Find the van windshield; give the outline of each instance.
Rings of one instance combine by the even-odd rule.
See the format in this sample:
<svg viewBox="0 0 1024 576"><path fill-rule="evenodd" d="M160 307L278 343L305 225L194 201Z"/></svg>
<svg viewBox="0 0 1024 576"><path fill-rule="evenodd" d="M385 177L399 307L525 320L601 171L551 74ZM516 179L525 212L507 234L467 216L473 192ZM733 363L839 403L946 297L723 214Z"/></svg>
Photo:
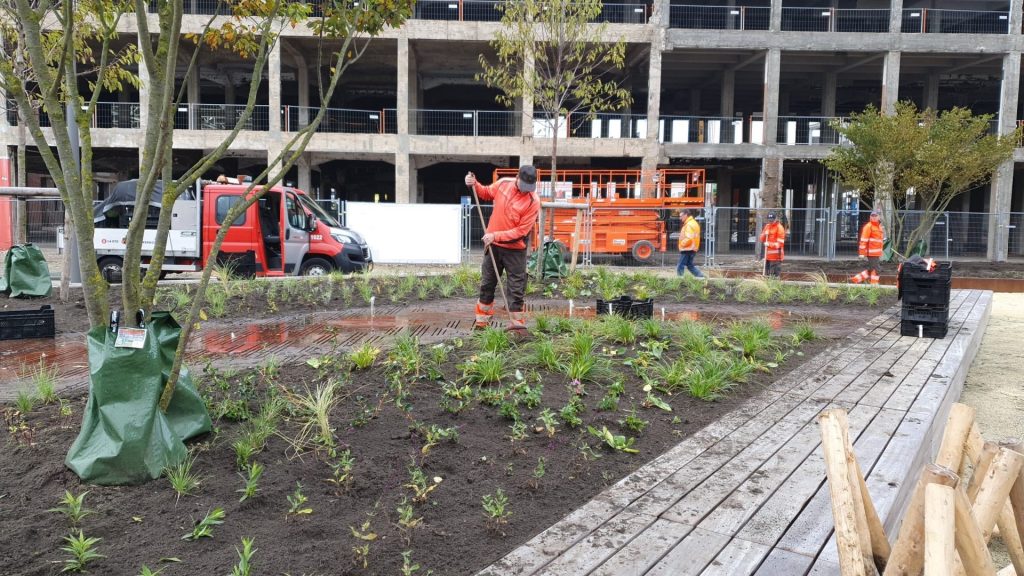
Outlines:
<svg viewBox="0 0 1024 576"><path fill-rule="evenodd" d="M314 214L318 219L324 222L327 226L335 228L342 228L341 224L337 221L336 217L332 215L325 210L315 201L303 194L297 194L296 196L301 204L308 210Z"/></svg>

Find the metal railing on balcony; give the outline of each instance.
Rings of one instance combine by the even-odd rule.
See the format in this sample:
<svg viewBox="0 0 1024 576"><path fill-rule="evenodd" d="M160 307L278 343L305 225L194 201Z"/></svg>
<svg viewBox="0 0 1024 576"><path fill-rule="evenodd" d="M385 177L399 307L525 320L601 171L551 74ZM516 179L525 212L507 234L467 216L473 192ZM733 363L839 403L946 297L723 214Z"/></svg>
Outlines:
<svg viewBox="0 0 1024 576"><path fill-rule="evenodd" d="M688 143L707 144L722 144L761 143L761 123L759 119L753 121L739 117L689 116L661 116L659 120L659 142L674 144Z"/></svg>
<svg viewBox="0 0 1024 576"><path fill-rule="evenodd" d="M474 21L497 22L501 20L502 12L499 8L504 0L418 0L416 3L414 17L418 19L456 21ZM600 22L638 24L646 23L648 18L648 9L646 4L637 3L635 4L607 4L602 7L602 12L593 22Z"/></svg>
<svg viewBox="0 0 1024 576"><path fill-rule="evenodd" d="M886 9L850 9L799 7L782 7L782 14L781 29L785 31L846 32L872 32L877 33L888 32L889 28L890 11Z"/></svg>
<svg viewBox="0 0 1024 576"><path fill-rule="evenodd" d="M232 12L229 4L219 0L184 0L183 10L183 14L211 15L230 15ZM148 13L158 13L158 4L151 0L148 5Z"/></svg>
<svg viewBox="0 0 1024 576"><path fill-rule="evenodd" d="M832 145L843 144L849 142L832 126L835 121L845 121L840 117L781 116L778 119L777 143L784 145Z"/></svg>
<svg viewBox="0 0 1024 576"><path fill-rule="evenodd" d="M363 110L333 108L327 108L316 132L324 133L393 134L397 132L397 117L395 109ZM287 132L297 131L309 125L310 121L314 119L319 111L318 107L303 107L286 105L282 107L282 129Z"/></svg>
<svg viewBox="0 0 1024 576"><path fill-rule="evenodd" d="M521 135L521 113L513 111L463 110L442 110L416 109L410 111L411 133L418 135L451 136L488 136L493 137Z"/></svg>
<svg viewBox="0 0 1024 576"><path fill-rule="evenodd" d="M246 107L245 105L223 104L192 104L185 103L179 104L175 116L175 129L198 130L232 130L242 115ZM255 105L250 115L242 129L252 131L269 131L269 107L265 105Z"/></svg>
<svg viewBox="0 0 1024 576"><path fill-rule="evenodd" d="M136 129L140 127L140 104L136 102L97 102L94 112L92 124L93 128L107 128Z"/></svg>
<svg viewBox="0 0 1024 576"><path fill-rule="evenodd" d="M1009 34L1009 13L1004 11L943 10L938 9L918 8L916 9L903 9L901 31L905 33L946 33L969 34Z"/></svg>
<svg viewBox="0 0 1024 576"><path fill-rule="evenodd" d="M579 138L596 138L619 139L646 138L647 122L646 114L639 115L633 114L605 113L597 113L592 116L581 114L571 115L569 121L570 137Z"/></svg>
<svg viewBox="0 0 1024 576"><path fill-rule="evenodd" d="M740 6L712 6L690 5L673 5L670 11L670 27L692 29L733 30L768 30L770 19L770 7Z"/></svg>

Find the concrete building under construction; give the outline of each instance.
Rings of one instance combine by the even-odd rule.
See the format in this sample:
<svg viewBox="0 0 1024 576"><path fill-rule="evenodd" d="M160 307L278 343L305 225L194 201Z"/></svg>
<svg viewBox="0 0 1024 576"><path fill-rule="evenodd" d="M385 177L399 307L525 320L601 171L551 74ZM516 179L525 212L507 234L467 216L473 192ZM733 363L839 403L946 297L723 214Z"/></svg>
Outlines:
<svg viewBox="0 0 1024 576"><path fill-rule="evenodd" d="M636 0L605 3L600 19L608 22L609 37L625 39L628 54L619 81L633 93L632 108L589 118L566 118L559 148L559 168L607 170L705 167L708 195L717 207L755 208L759 189L776 187L786 207L857 209L856 193L839 186L819 162L840 141L830 122L872 104L889 111L899 99L942 110L961 105L994 117L992 131L1011 133L1022 117L1020 98L1023 0ZM496 0L418 0L414 19L372 41L364 57L348 70L302 160L287 180L321 198L406 203L457 203L465 192L461 176L470 169L487 181L492 170L532 161L543 166L550 151L550 128L533 115L499 106L495 91L474 78L500 24ZM317 55L325 47L307 28L284 28L260 85L257 107L246 129L215 170L225 174L255 174L280 150L284 140L315 112L318 79L329 72ZM251 81L252 63L236 56L204 54L190 75L183 59L178 81L187 96L176 114L175 168L182 169L221 141L238 116ZM1019 148L990 184L959 197L950 208L972 238L958 244L964 255L1000 260L1024 254L1024 148ZM106 183L136 176L145 95L130 89L102 97L94 119L95 169ZM10 103L0 119L0 185L12 184L17 115ZM182 32L199 32L218 7L216 0L187 0ZM717 223L722 240L747 243L745 218L733 217ZM29 184L47 184L43 163L28 147Z"/></svg>

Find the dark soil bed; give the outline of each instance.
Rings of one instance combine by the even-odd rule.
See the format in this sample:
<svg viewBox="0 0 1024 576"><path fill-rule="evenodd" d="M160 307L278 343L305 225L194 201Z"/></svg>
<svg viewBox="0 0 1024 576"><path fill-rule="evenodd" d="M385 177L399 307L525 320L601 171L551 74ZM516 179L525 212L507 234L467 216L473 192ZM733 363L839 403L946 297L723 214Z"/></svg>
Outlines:
<svg viewBox="0 0 1024 576"><path fill-rule="evenodd" d="M794 349L789 333L774 332L778 350L789 353L777 367L767 352L760 361L770 372L756 371L717 401L698 400L685 393L657 394L672 406L672 412L645 405L644 381L622 361L636 356L646 347L599 343L595 350L619 375L577 385L562 374L524 365L522 382L509 370L501 383L507 387L544 385L540 404L531 408L524 401L519 407L527 437L512 442L512 422L499 408L476 401L456 415L442 409L442 382L457 382L462 376L460 365L481 354L469 340L432 368L425 364L420 378L383 363L385 353L370 370L350 372L338 356L317 368L308 363L240 374L209 371L198 378L214 412L227 412L228 401L241 400L245 407L232 413L256 412L271 392L300 391L331 379L342 380L342 400L332 414L337 450L349 448L355 459L351 483L341 491L325 480L331 476L330 455L323 449L296 454L286 440L298 433L298 418L285 415L279 431L253 459L266 467L257 496L239 504L240 478L232 443L240 437L243 426L224 417L215 421L216 431L192 444L202 484L194 496L177 497L165 478L137 487L88 487L62 465L64 456L76 434L86 398L71 400L72 416L61 416L55 404L28 413L22 428L12 406L4 409L8 424L0 433L0 575L54 575L67 554L59 550L70 527L66 518L50 511L65 491L89 491L84 504L95 512L81 522L86 536L102 538L96 549L106 557L91 565L92 574L137 575L144 564L167 575L213 575L230 573L242 536L255 539L254 574L401 574L403 550L423 568L415 575L469 575L495 561L635 469L761 391L765 386L830 344L829 337L807 342ZM442 479L425 502L414 505L422 524L412 529L400 528L396 508L409 496L410 463L420 467L428 479ZM556 434L549 438L536 419L545 406L557 414L575 396L583 402L583 426L571 428L559 420ZM180 538L213 507L223 507L227 517L210 538L192 542ZM511 515L504 525L489 524L480 501L500 489L508 496ZM588 425L636 438L637 455L612 450L585 430ZM424 426L456 428L458 441L442 441L424 453ZM288 517L288 499L299 481L312 514ZM616 411L600 411L597 406L617 378L624 388ZM634 407L636 416L650 423L640 434L620 425ZM845 320L854 323L869 319L877 310L851 306ZM686 360L685 352L669 341L666 358ZM714 345L728 352L730 346L719 325ZM369 545L365 568L353 548ZM545 460L545 475L533 480L539 457ZM509 355L520 360L530 349L523 344ZM431 347L423 345L423 355L431 356Z"/></svg>
<svg viewBox="0 0 1024 576"><path fill-rule="evenodd" d="M1024 279L1024 261L1014 261L1001 263L985 261L970 261L954 260L952 269L953 277ZM828 274L842 274L851 276L864 269L864 263L856 258L847 258L842 260L830 261L795 259L787 260L783 266L783 272L798 272L809 273L824 272ZM897 267L895 263L882 263L881 275L895 275Z"/></svg>

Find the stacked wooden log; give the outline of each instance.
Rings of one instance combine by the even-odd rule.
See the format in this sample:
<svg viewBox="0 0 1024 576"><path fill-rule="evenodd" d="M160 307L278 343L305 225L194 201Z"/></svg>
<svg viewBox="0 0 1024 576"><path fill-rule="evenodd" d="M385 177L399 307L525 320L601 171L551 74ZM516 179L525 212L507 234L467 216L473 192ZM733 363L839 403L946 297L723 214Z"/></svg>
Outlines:
<svg viewBox="0 0 1024 576"><path fill-rule="evenodd" d="M1012 438L999 443L985 442L974 420L974 408L961 404L953 404L935 462L924 467L895 539L891 545L869 495L849 438L846 411L839 409L825 411L819 418L842 576L920 576L1024 576L1024 550L1020 535L1024 533L1024 442ZM1011 564L997 572L988 548L989 541L997 530L1009 553Z"/></svg>

